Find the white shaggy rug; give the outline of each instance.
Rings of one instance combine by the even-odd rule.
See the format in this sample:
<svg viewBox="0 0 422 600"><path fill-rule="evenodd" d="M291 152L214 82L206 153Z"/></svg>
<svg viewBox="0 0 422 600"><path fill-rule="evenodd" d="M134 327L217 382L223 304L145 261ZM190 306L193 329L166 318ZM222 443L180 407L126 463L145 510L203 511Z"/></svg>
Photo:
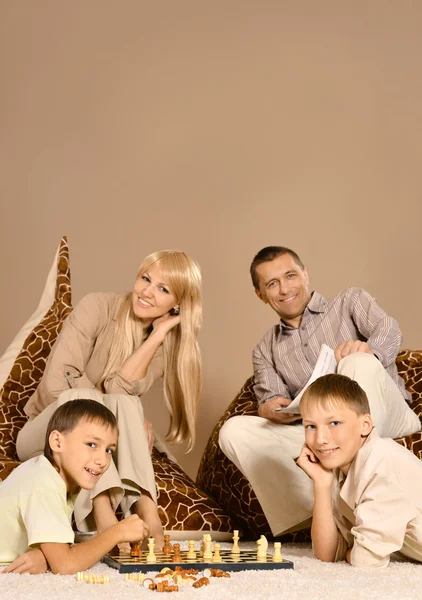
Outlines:
<svg viewBox="0 0 422 600"><path fill-rule="evenodd" d="M257 570L231 573L231 579L212 579L209 586L196 589L186 585L181 587L181 591L171 594L170 598L194 598L198 600L237 600L261 598L295 600L422 600L422 565L396 562L381 570L357 569L343 563L331 564L323 563L313 558L310 546L304 545L284 545L282 549L283 556L294 562L295 570ZM101 563L98 564L87 572L99 575L107 573L110 578L110 584L96 585L76 581L76 576L64 576L48 574L35 576L25 575L0 575L0 599L5 600L72 600L79 599L124 600L153 597L156 592L145 589L139 583L125 580L123 575ZM240 544L242 549L254 549L256 544L244 542ZM220 548L225 549L232 547L227 543L222 543ZM181 543L182 549L187 549L187 543Z"/></svg>

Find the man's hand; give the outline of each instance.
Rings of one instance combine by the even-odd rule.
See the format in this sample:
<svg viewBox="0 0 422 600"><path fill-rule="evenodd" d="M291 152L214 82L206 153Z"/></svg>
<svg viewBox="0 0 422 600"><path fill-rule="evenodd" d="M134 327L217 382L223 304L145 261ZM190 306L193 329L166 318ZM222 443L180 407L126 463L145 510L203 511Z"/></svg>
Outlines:
<svg viewBox="0 0 422 600"><path fill-rule="evenodd" d="M16 559L1 572L4 573L10 573L21 574L25 573L34 574L41 574L48 570L47 562L44 555L40 549L34 549L22 555Z"/></svg>
<svg viewBox="0 0 422 600"><path fill-rule="evenodd" d="M153 446L155 440L153 432L153 427L151 423L151 422L146 419L144 419L144 426L146 437L147 435L148 446L150 454L152 453Z"/></svg>
<svg viewBox="0 0 422 600"><path fill-rule="evenodd" d="M331 486L334 478L333 471L324 468L310 448L305 443L297 460L296 463L313 481L315 485L326 486Z"/></svg>
<svg viewBox="0 0 422 600"><path fill-rule="evenodd" d="M258 409L258 415L263 418L265 418L273 422L281 424L291 424L301 419L301 415L287 413L281 412L275 412L275 409L281 407L286 407L293 402L289 399L280 397L277 397L267 401L260 405Z"/></svg>
<svg viewBox="0 0 422 600"><path fill-rule="evenodd" d="M338 364L341 359L351 354L359 352L374 354L370 348L367 343L357 340L348 340L341 343L335 350L335 357Z"/></svg>

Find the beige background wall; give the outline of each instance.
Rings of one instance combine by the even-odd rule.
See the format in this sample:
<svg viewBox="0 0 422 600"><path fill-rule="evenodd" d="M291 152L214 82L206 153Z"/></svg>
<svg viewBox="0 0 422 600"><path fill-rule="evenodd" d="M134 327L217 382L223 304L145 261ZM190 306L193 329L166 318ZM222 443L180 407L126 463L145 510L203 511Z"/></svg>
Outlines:
<svg viewBox="0 0 422 600"><path fill-rule="evenodd" d="M312 285L327 297L350 285L366 287L402 325L405 347L422 347L422 326L420 317L422 81L422 4L414 1L313 0L148 2L125 0L0 0L0 140L1 246L0 351L8 345L17 329L35 308L60 236L68 234L75 303L87 292L128 290L141 259L153 250L176 247L187 250L201 263L204 281L204 324L201 340L204 368L204 384L196 450L180 461L194 475L204 446L215 423L251 371L251 348L276 318L254 296L247 273L253 254L267 244L285 244L297 250L310 270ZM148 415L164 432L166 419L157 388L146 403Z"/></svg>

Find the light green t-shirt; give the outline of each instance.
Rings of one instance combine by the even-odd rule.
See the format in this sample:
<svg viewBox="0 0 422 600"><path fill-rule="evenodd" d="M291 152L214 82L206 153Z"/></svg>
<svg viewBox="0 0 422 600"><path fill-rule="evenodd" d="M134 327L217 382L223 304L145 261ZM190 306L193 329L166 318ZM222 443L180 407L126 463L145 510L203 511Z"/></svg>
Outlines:
<svg viewBox="0 0 422 600"><path fill-rule="evenodd" d="M0 562L10 562L31 549L39 547L39 544L51 542L70 544L74 542L74 533L71 526L71 516L73 511L74 495L68 499L65 482L47 459L42 455L26 461L14 470L5 481L0 484Z"/></svg>

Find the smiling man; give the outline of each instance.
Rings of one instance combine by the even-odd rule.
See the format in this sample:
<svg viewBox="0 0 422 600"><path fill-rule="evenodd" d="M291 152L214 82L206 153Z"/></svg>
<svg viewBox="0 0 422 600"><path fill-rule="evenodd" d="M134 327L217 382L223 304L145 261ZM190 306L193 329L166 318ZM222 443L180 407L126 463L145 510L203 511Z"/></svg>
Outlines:
<svg viewBox="0 0 422 600"><path fill-rule="evenodd" d="M372 417L380 436L394 438L403 436L420 430L420 422L407 403L411 396L405 389L403 380L399 377L395 363L402 339L398 323L384 312L367 292L359 288L348 288L333 298L326 299L316 291L310 293L308 272L297 254L290 248L272 246L262 249L255 257L249 270L257 296L277 313L280 321L264 335L253 351L253 360L255 384L254 389L259 406L257 417L241 416L230 418L220 430L220 447L242 472L252 485L274 535L297 530L307 526L312 513L313 499L313 487L305 473L296 467L295 459L299 456L304 440L304 432L300 416L276 411L282 407L287 407L307 383L315 366L322 345L326 344L334 350L338 365L337 372L357 381L365 391L369 399Z"/></svg>

